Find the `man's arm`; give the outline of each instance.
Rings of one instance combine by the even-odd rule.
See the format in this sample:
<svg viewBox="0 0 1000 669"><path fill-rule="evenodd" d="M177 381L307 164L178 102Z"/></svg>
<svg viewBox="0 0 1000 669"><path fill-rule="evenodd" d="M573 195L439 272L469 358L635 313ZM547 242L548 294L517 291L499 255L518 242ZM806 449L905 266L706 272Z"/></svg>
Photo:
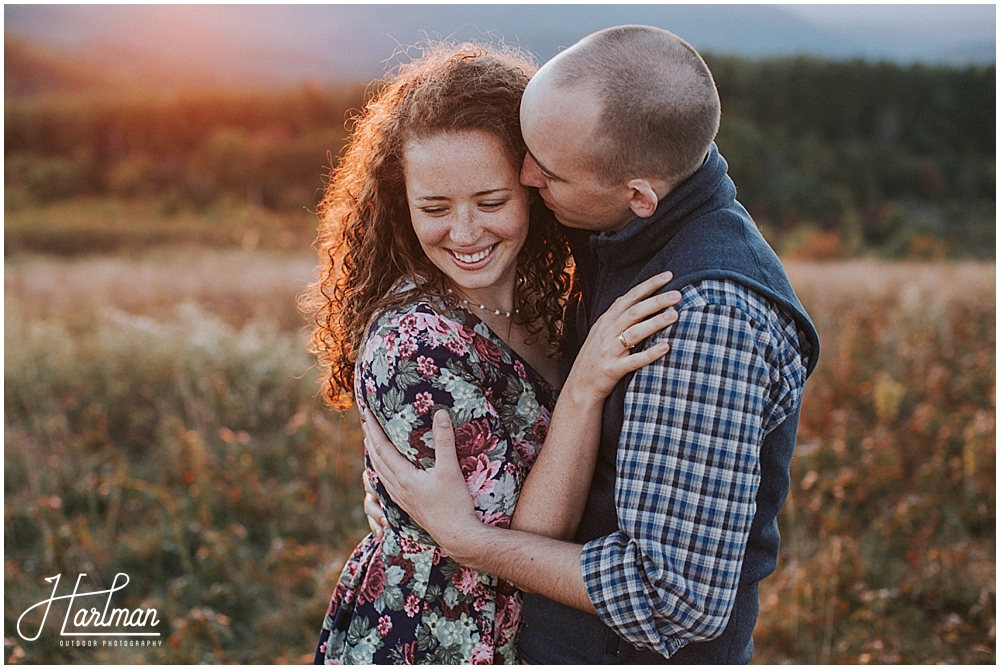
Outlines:
<svg viewBox="0 0 1000 669"><path fill-rule="evenodd" d="M629 386L624 403L625 418L617 452L615 502L620 531L587 543L583 550L582 567L589 594L602 621L632 643L668 656L687 643L715 638L726 628L735 600L760 483L760 448L765 434L779 424L799 400L805 376L793 324L790 333L783 327L790 321L750 291L730 282L706 281L685 288L678 324L666 335L672 346L671 356L638 371Z"/></svg>
<svg viewBox="0 0 1000 669"><path fill-rule="evenodd" d="M486 525L477 518L457 458L452 427L447 411L438 411L434 417L433 428L436 462L431 470L418 470L396 450L367 410L362 411L362 425L370 459L390 497L427 531L448 555L465 566L502 577L524 591L541 593L554 600L591 613L595 610L588 596L580 566L581 546L543 536Z"/></svg>

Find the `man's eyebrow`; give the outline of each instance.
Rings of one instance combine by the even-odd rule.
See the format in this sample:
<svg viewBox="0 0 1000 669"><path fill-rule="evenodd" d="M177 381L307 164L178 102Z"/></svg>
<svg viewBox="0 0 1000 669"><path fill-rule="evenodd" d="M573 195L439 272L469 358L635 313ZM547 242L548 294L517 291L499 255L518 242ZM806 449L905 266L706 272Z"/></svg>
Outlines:
<svg viewBox="0 0 1000 669"><path fill-rule="evenodd" d="M545 167L529 149L528 154L536 164L547 177L553 180L560 181L566 181L560 177L550 170Z"/></svg>

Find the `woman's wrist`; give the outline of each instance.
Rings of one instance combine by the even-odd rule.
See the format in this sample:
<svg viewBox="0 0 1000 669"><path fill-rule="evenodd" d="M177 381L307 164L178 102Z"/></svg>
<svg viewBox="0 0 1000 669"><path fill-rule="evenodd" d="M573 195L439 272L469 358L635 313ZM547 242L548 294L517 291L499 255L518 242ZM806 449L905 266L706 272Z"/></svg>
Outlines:
<svg viewBox="0 0 1000 669"><path fill-rule="evenodd" d="M558 404L563 406L571 404L575 411L586 411L602 407L608 393L587 382L582 381L574 374L575 368L570 373L560 392Z"/></svg>

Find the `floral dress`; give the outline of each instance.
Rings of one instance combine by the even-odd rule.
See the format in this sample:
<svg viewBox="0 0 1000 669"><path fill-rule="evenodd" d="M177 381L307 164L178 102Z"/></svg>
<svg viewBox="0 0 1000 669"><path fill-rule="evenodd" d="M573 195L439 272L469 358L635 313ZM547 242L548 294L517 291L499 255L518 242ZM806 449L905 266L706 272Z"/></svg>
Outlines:
<svg viewBox="0 0 1000 669"><path fill-rule="evenodd" d="M545 438L555 401L555 390L473 314L429 298L383 311L372 322L356 372L357 401L371 410L399 452L422 468L433 467L432 417L439 408L449 409L454 427L458 457L480 520L495 526L509 527L523 482ZM379 481L375 487L390 525L381 541L369 534L351 555L333 594L315 655L317 663L374 664L516 663L516 637L520 622L521 594L506 581L465 567L452 560L403 510L394 504ZM366 456L369 476L375 477Z"/></svg>

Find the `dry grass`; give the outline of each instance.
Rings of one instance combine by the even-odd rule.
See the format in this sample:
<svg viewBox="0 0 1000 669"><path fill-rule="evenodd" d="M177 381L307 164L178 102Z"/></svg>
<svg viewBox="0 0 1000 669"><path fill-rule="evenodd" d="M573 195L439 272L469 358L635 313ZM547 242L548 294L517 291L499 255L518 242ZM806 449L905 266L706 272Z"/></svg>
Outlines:
<svg viewBox="0 0 1000 669"><path fill-rule="evenodd" d="M821 308L828 304L854 300L858 301L897 296L905 304L919 307L919 300L941 304L970 299L995 292L996 278L995 264L979 262L946 262L928 263L906 262L880 262L867 260L813 262L789 261L784 263L788 275L800 298L810 301Z"/></svg>
<svg viewBox="0 0 1000 669"><path fill-rule="evenodd" d="M996 296L994 263L885 264L859 261L830 263L789 263L788 274L819 329L823 350L819 366L807 385L792 476L792 490L779 520L784 538L778 572L762 583L756 661L768 663L995 663L995 658Z"/></svg>
<svg viewBox="0 0 1000 669"><path fill-rule="evenodd" d="M276 212L234 196L221 197L210 205L199 208L169 195L159 198L86 197L58 201L43 205L16 204L19 189L5 187L4 250L7 256L28 253L43 253L66 257L98 253L146 253L161 247L210 248L264 249L290 252L307 247L315 236L315 216L308 211L313 205L311 198L305 196L292 212Z"/></svg>
<svg viewBox="0 0 1000 669"><path fill-rule="evenodd" d="M5 612L8 632L22 609L46 596L42 576L92 570L107 576L126 570L164 618L165 648L151 653L65 652L54 630L34 644L7 634L7 662L268 662L304 660L310 653L329 593L346 554L366 528L360 512L360 445L355 418L319 407L295 297L312 277L313 254L163 250L139 257L9 258L5 268ZM755 661L767 663L992 663L995 659L995 264L888 264L862 262L788 263L789 275L820 332L824 354L807 387L790 497L780 518L783 541L778 573L763 582Z"/></svg>
<svg viewBox="0 0 1000 669"><path fill-rule="evenodd" d="M5 268L5 296L20 303L32 318L52 318L69 319L111 308L131 313L155 317L181 303L194 302L236 326L256 318L273 318L285 329L294 329L306 323L296 308L296 297L312 279L315 258L311 255L240 251L178 250L165 250L133 258L102 255L65 260L44 256L18 256L7 261Z"/></svg>

